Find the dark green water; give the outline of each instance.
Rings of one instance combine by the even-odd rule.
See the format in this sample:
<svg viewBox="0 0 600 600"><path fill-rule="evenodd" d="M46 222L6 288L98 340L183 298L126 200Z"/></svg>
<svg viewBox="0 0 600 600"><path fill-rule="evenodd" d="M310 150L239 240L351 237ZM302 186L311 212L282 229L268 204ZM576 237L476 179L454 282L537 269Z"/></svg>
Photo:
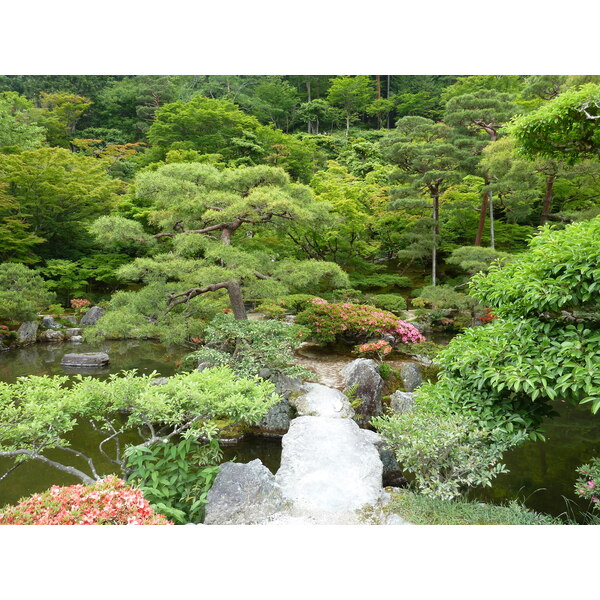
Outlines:
<svg viewBox="0 0 600 600"><path fill-rule="evenodd" d="M472 491L471 497L484 501L502 503L517 498L532 509L559 516L567 511L567 499L570 504L572 518L581 519L580 513L588 509L587 503L577 501L573 493L575 467L600 454L600 415L592 415L586 406L573 406L559 403L556 408L560 416L545 422L547 442L529 442L505 454L504 461L511 472L499 476L492 487ZM60 366L60 360L66 352L107 351L112 358L109 367L92 372L87 370L69 371L93 374L100 377L122 370L136 369L142 373L158 372L162 377L176 373L177 363L188 351L184 348L169 348L151 341L113 341L92 346L87 344L40 344L19 350L0 353L0 381L14 382L18 376L64 374L65 370ZM0 483L0 505L15 502L21 497L46 489L53 484L66 485L79 482L74 478L35 462L30 462L20 467ZM235 459L242 463L258 458L274 473L280 467L281 441L250 436L236 446L224 448L225 460ZM96 458L99 436L83 423L71 436L73 446ZM111 473L111 464L98 460L99 470L104 473ZM13 463L0 459L0 475ZM78 466L77 459L66 460L62 461Z"/></svg>
<svg viewBox="0 0 600 600"><path fill-rule="evenodd" d="M528 442L506 453L503 461L511 472L497 476L491 488L478 489L472 492L472 497L485 501L504 502L513 499L519 499L532 509L557 516L566 513L573 519L581 521L583 517L582 513L592 510L587 501L580 500L574 495L575 469L595 456L600 456L600 414L592 415L588 405L579 406L557 403L556 409L560 416L547 420L544 425L546 441Z"/></svg>
<svg viewBox="0 0 600 600"><path fill-rule="evenodd" d="M94 345L83 343L38 344L17 350L0 353L0 381L13 382L20 376L43 375L86 374L105 379L110 374L125 370L137 369L141 373L149 374L155 371L161 376L170 376L176 372L178 363L189 350L182 347L167 347L152 341L109 341ZM48 489L52 484L69 485L81 482L76 478L35 461L30 461L20 466L0 482L0 506L17 502L22 497ZM234 447L224 447L224 460L236 460L243 463L258 458L274 473L280 468L281 444L279 440L249 437ZM92 457L99 473L108 474L114 471L114 465L105 460L98 451L98 445L103 437L83 422L73 432L69 439L73 447ZM60 362L63 355L70 352L87 352L106 351L112 359L107 367L99 369L84 369L62 368ZM60 451L48 452L48 457L82 469L88 473L87 466L82 460ZM0 459L0 476L13 464L12 460ZM135 442L137 436L133 433L130 441Z"/></svg>
<svg viewBox="0 0 600 600"><path fill-rule="evenodd" d="M175 373L177 367L176 363L188 352L185 348L169 348L151 341L128 341L111 341L92 345L84 343L78 344L67 342L55 344L37 344L20 349L0 353L0 381L14 382L18 377L36 375L58 375L82 373L105 379L111 373L134 369L146 374L156 371L162 376L169 376ZM34 461L30 461L20 466L0 482L0 506L9 503L13 503L23 496L48 489L52 484L67 485L80 482L78 479ZM102 458L97 449L102 438L86 423L77 427L69 438L73 447L92 457L99 471L105 474L113 472L113 465ZM91 352L100 351L107 352L112 360L107 367L98 369L86 369L62 368L60 362L63 355L70 352ZM49 458L89 471L81 459L70 455L66 457L64 452L56 451L48 454ZM12 460L0 459L0 476L13 464Z"/></svg>

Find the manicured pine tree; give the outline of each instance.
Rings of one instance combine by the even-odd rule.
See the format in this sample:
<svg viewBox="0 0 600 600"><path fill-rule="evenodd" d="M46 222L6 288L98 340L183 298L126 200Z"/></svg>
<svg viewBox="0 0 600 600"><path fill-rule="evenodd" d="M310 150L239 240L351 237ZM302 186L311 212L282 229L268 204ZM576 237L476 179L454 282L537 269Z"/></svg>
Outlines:
<svg viewBox="0 0 600 600"><path fill-rule="evenodd" d="M475 133L484 132L489 136L490 142L494 142L498 139L501 129L517 111L517 107L513 102L510 94L498 92L494 90L481 90L473 93L465 94L451 98L446 105L444 120L448 125L455 127L463 127ZM474 245L480 246L483 233L488 205L490 199L489 190L485 190L482 199L479 223ZM492 212L490 223L493 248L493 214ZM489 179L485 173L486 185L489 185Z"/></svg>
<svg viewBox="0 0 600 600"><path fill-rule="evenodd" d="M124 244L147 247L148 254L121 268L120 273L123 278L148 284L159 281L168 283L173 289L166 298L156 298L156 304L162 308L149 318L155 322L179 306L202 294L224 290L228 293L231 308L236 319L247 319L242 290L248 290L254 297L276 297L303 286L318 287L320 281L333 287L348 285L347 277L338 265L330 262L281 260L265 251L253 248L250 239L263 228L279 229L296 220L308 221L319 214L311 190L302 185L290 183L289 176L280 168L261 166L219 170L210 165L198 163L175 163L139 175L136 180L136 192L139 202L151 205L147 218L158 233L146 233L140 223L120 217L105 217L94 223L93 230L99 240L109 247L122 248Z"/></svg>

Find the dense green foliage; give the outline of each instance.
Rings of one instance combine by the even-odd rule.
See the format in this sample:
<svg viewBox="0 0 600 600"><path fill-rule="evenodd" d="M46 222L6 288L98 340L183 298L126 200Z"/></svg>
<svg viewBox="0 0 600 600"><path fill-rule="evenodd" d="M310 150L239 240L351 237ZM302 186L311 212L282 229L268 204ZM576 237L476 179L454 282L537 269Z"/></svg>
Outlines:
<svg viewBox="0 0 600 600"><path fill-rule="evenodd" d="M241 376L245 377L262 376L266 370L266 378L272 374L281 373L292 376L306 375L305 370L293 365L294 360L293 351L306 334L301 327L272 320L262 321L245 321L235 320L229 315L223 315L214 319L206 329L204 340L206 345L199 350L187 356L184 363L194 368L200 363L216 365L226 365Z"/></svg>
<svg viewBox="0 0 600 600"><path fill-rule="evenodd" d="M197 523L202 520L208 492L219 470L218 463L222 457L222 452L217 441L213 440L207 444L200 444L189 438L176 443L158 444L150 447L142 446L132 446L127 449L127 466L130 470L129 481L136 484L154 509L169 518L176 524Z"/></svg>
<svg viewBox="0 0 600 600"><path fill-rule="evenodd" d="M416 409L406 414L377 417L372 422L391 448L403 470L414 475L416 488L422 494L445 500L456 498L470 486L490 486L493 478L507 470L500 462L504 451L525 439L524 433L507 435L498 430L486 428L470 415L456 413L438 396L428 393L432 387L430 383L420 387Z"/></svg>
<svg viewBox="0 0 600 600"><path fill-rule="evenodd" d="M3 389L5 419L25 418L10 444L24 443L28 453L66 446L65 436L79 419L107 417L120 436L124 431L116 415L127 407L127 423L149 433L146 410L154 411L168 431L189 429L182 414L192 409L208 418L257 420L271 392L255 376L268 371L291 373L296 329L283 322L293 313L317 343L382 343L410 353L426 353L419 331L462 331L435 360L440 382L420 387L420 408L412 415L379 423L423 492L451 497L470 485L487 484L500 469L502 451L526 435L541 439L541 424L556 401L567 400L598 410L600 215L599 77L548 75L401 76L369 75L219 76L0 76L0 313L3 341L15 342L18 323L33 318L55 300L67 308L73 298L108 308L97 324L84 330L87 342L110 338L153 338L194 348L191 360L219 365L203 374L179 375L163 388L129 375L121 379L122 394L142 397L144 406L126 403L114 383L36 381ZM147 487L154 476L174 482L147 492L176 520L200 518L204 489L190 487L185 471L168 472L167 453L190 453L175 437L167 444L138 452L139 478ZM195 397L185 376L217 404L211 408L182 397L185 390ZM221 376L223 392L240 399L238 412L215 390L211 372ZM250 308L271 318L264 322L245 321Z"/></svg>
<svg viewBox="0 0 600 600"><path fill-rule="evenodd" d="M19 263L5 263L0 265L0 319L7 320L25 321L34 319L40 310L48 307L54 299L54 295L48 288L45 281L34 271Z"/></svg>
<svg viewBox="0 0 600 600"><path fill-rule="evenodd" d="M77 376L71 386L67 376L20 378L16 384L0 383L0 420L4 425L0 433L0 456L13 458L17 461L37 460L77 477L87 484L100 477L92 459L69 445L68 436L79 421L85 420L103 436L98 449L127 474L127 458L123 454L126 444L146 447L175 440L180 436L198 441L216 436L218 429L215 420L225 418L249 424L257 423L278 400L272 384L261 380L237 378L228 367L217 367L199 372L175 375L162 385L152 383L157 374L137 375L134 371L110 376L107 380ZM59 459L46 457L49 450L78 454L87 466L80 469L63 465ZM131 441L131 432L138 432L138 442Z"/></svg>

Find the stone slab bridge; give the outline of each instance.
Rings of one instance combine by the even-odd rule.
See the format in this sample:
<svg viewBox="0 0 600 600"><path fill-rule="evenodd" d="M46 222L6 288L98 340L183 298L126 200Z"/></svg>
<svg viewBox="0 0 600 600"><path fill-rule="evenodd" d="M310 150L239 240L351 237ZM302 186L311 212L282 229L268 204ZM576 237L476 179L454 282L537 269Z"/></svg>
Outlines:
<svg viewBox="0 0 600 600"><path fill-rule="evenodd" d="M382 486L382 464L378 447L382 441L376 432L360 428L353 419L354 411L346 396L338 390L316 383L308 383L303 386L303 392L289 402L297 409L298 417L291 421L289 431L283 436L281 465L275 476L258 459L246 464L236 463L224 463L208 495L205 524L302 524L405 524L400 518L395 516L385 517L382 509L387 495Z"/></svg>

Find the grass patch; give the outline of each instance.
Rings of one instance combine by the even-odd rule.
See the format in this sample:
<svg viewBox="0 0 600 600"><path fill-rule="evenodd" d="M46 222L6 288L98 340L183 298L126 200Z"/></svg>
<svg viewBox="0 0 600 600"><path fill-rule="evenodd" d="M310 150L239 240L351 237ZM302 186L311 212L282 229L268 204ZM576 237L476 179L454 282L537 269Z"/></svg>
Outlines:
<svg viewBox="0 0 600 600"><path fill-rule="evenodd" d="M407 490L391 491L392 500L385 508L386 513L396 514L412 524L423 525L559 525L563 522L556 518L527 509L515 501L503 506L487 504L464 500L458 500L446 501L419 495Z"/></svg>

